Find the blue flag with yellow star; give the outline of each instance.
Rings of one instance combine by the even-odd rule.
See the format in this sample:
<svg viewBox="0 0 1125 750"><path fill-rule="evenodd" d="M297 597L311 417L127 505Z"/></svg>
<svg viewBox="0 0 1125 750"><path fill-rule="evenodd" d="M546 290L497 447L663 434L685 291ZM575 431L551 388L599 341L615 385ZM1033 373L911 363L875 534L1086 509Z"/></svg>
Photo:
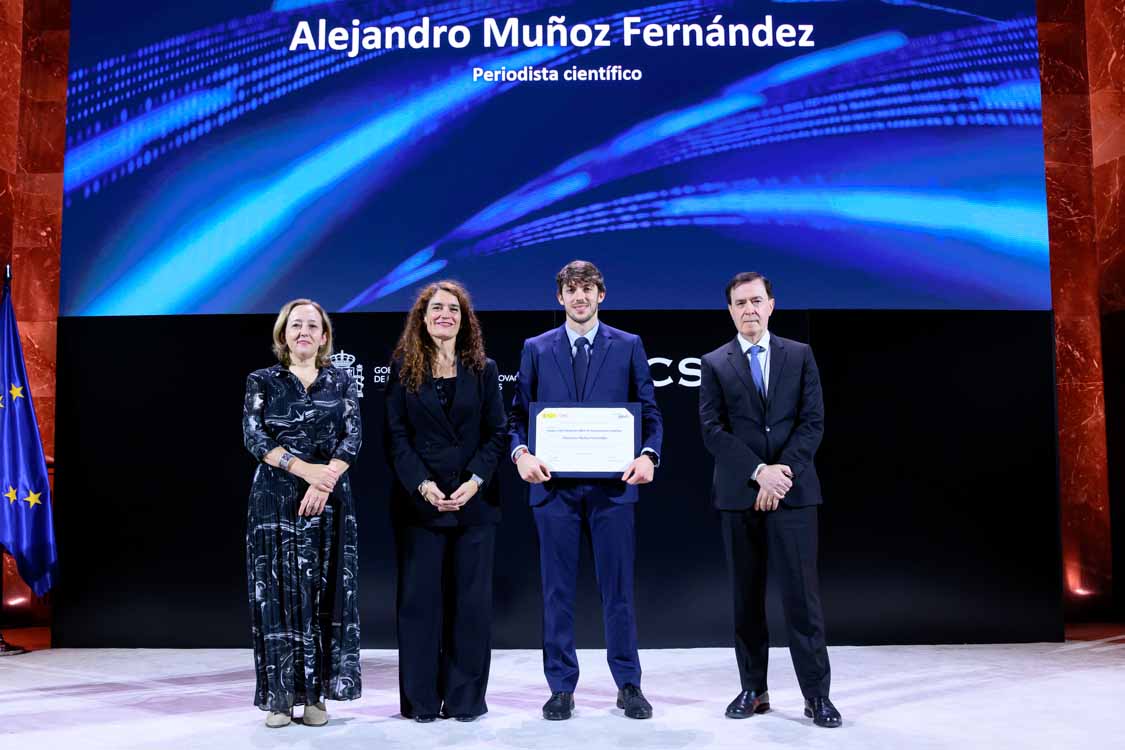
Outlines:
<svg viewBox="0 0 1125 750"><path fill-rule="evenodd" d="M10 291L10 284L5 280L0 311L0 544L16 561L20 575L38 597L44 595L53 585L57 565L47 468L36 417L32 404Z"/></svg>

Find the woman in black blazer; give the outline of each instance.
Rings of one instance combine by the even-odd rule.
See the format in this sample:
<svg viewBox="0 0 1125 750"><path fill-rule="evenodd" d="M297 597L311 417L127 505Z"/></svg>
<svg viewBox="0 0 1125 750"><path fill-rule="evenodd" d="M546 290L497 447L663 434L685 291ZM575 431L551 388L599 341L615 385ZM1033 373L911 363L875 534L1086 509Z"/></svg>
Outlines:
<svg viewBox="0 0 1125 750"><path fill-rule="evenodd" d="M394 354L386 397L387 443L395 479L391 500L398 562L397 624L399 647L400 702L402 715L424 723L442 716L469 722L487 711L485 697L490 661L490 636L495 528L501 517L493 479L506 442L506 424L496 363L485 356L482 337L467 291L455 281L441 281L425 287L414 302Z"/></svg>

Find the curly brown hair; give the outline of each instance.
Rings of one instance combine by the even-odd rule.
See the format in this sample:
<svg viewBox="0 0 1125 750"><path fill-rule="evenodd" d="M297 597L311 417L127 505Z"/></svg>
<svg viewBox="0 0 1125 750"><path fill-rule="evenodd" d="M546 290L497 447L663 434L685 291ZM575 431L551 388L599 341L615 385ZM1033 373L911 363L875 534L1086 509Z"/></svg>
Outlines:
<svg viewBox="0 0 1125 750"><path fill-rule="evenodd" d="M478 372L483 371L486 361L483 337L478 320L473 311L470 294L460 283L450 280L442 280L429 284L420 291L408 313L406 323L392 356L400 363L399 379L409 391L416 393L427 376L431 374L438 347L426 329L425 319L428 306L433 296L439 291L444 291L456 297L461 308L461 323L455 343L455 353L462 364Z"/></svg>

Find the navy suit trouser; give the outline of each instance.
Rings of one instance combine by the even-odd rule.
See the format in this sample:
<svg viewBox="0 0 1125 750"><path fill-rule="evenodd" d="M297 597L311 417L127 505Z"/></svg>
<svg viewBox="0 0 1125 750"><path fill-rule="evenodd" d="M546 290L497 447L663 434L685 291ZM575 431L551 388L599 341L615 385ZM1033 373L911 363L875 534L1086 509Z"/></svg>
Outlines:
<svg viewBox="0 0 1125 750"><path fill-rule="evenodd" d="M640 686L641 670L638 656L634 604L635 529L633 504L616 504L599 494L578 490L556 493L544 503L532 509L538 533L544 610L543 623L543 654L545 675L552 692L574 692L579 675L575 643L574 626L577 574L583 526L589 525L596 574L602 602L608 665L618 688L628 684Z"/></svg>

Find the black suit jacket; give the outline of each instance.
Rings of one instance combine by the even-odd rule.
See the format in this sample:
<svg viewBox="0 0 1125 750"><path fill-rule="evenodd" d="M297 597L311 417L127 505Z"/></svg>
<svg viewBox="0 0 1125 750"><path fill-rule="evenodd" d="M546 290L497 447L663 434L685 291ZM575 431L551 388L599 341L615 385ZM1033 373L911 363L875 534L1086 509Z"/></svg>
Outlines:
<svg viewBox="0 0 1125 750"><path fill-rule="evenodd" d="M483 370L477 372L458 363L455 393L449 417L442 409L432 377L427 377L416 394L411 392L399 381L400 362L393 363L385 394L386 440L390 463L396 479L392 489L392 517L396 523L435 526L474 525L499 522L499 497L494 481L497 465L507 442L506 418L502 402L497 365L489 358ZM461 510L453 512L440 512L424 499L416 488L427 479L434 481L443 493L450 495L474 474L484 480L484 484Z"/></svg>
<svg viewBox="0 0 1125 750"><path fill-rule="evenodd" d="M798 507L820 504L822 500L820 485L814 465L814 456L823 436L823 401L818 370L810 346L770 333L770 373L765 402L759 396L754 386L748 360L736 338L702 358L699 410L704 443L715 459L712 495L716 507L723 510L745 510L753 507L760 487L750 478L759 463L788 465L794 473L793 487L782 502L787 506Z"/></svg>

